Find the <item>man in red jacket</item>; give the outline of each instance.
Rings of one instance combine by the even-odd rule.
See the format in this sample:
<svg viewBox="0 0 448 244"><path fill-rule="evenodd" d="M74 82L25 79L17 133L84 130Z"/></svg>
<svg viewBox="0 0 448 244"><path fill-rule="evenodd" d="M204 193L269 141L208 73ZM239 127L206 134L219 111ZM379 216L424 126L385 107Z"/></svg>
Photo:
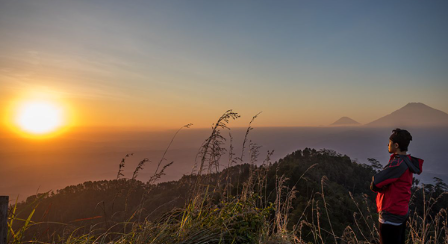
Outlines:
<svg viewBox="0 0 448 244"><path fill-rule="evenodd" d="M381 244L396 244L405 243L405 237L406 221L409 215L409 203L411 196L411 189L414 173L420 174L422 170L423 159L413 157L407 154L409 144L412 139L411 135L408 131L397 128L393 132L389 139L388 149L391 154L389 162L379 173L372 177L371 190L378 193L376 199L377 208L379 215L379 231Z"/></svg>

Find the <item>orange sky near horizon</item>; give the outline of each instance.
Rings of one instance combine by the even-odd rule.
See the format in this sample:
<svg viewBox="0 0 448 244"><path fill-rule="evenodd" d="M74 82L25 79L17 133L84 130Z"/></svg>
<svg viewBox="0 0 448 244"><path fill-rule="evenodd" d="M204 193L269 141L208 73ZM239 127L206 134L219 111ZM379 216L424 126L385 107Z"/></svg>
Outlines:
<svg viewBox="0 0 448 244"><path fill-rule="evenodd" d="M264 2L250 3L234 2L196 2L171 4L165 1L133 3L100 1L91 2L5 1L0 3L0 25L2 53L0 57L0 109L3 125L10 125L15 103L39 96L63 105L70 115L69 127L98 127L143 128L151 130L175 129L192 122L194 128L208 128L226 111L231 109L242 116L229 124L235 127L246 127L253 116L262 111L253 126L265 127L327 126L346 115L364 125L413 102L420 102L448 113L447 52L448 30L447 4L440 2L410 4L405 6L387 1L340 3L328 1L324 4L302 1L284 3Z"/></svg>
<svg viewBox="0 0 448 244"><path fill-rule="evenodd" d="M283 109L267 106L259 106L265 110L258 110L254 107L232 106L205 104L197 108L180 108L175 104L169 102L157 104L157 106L152 106L144 101L120 99L88 98L77 96L72 93L59 91L51 89L40 89L36 88L17 96L2 100L4 110L3 121L10 129L13 122L13 115L18 103L40 98L50 101L63 106L69 116L65 125L65 131L71 128L94 127L154 130L176 129L188 123L193 123L192 128L209 128L226 110L231 109L240 114L240 118L229 123L230 127L246 127L253 116L262 111L252 126L257 127L283 127L306 126L327 126L343 116L348 116L363 124L367 123L401 108L404 104L399 104L395 107L391 106L387 109L377 108L366 109L360 112L349 115L335 109L324 110L306 106L294 108L290 106ZM285 110L296 111L292 113L285 113Z"/></svg>

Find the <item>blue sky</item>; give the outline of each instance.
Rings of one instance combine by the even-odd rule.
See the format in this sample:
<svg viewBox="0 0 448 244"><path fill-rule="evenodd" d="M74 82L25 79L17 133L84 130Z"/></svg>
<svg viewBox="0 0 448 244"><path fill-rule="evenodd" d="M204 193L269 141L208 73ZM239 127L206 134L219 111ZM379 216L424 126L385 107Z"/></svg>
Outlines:
<svg viewBox="0 0 448 244"><path fill-rule="evenodd" d="M0 93L3 97L2 106L12 99L23 98L36 91L61 98L69 102L79 115L81 125L99 125L173 127L191 122L200 127L207 127L221 114L228 109L234 109L246 118L240 122L243 127L258 111L264 111L257 122L261 126L314 126L330 124L342 116L348 116L362 123L366 123L400 108L409 102L421 102L448 113L448 27L448 1L109 1L8 1L0 0L0 47Z"/></svg>

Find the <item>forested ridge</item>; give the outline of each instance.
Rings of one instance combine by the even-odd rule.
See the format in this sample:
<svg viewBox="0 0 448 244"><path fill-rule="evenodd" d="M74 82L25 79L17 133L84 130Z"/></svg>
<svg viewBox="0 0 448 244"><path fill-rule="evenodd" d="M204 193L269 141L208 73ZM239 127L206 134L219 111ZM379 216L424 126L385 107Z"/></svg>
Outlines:
<svg viewBox="0 0 448 244"><path fill-rule="evenodd" d="M351 235L364 236L365 241L374 242L376 237L374 229L377 221L376 207L374 202L375 194L369 187L372 176L381 168L376 160L369 158L370 164L360 164L343 155L331 150L318 150L306 148L291 153L276 162L261 165L249 164L240 164L229 167L222 171L201 176L195 175L185 175L180 180L154 184L144 183L136 179L121 178L112 180L90 181L64 188L55 192L44 193L29 197L25 202L17 204L18 218L26 219L32 213L32 222L40 224L29 227L27 238L54 240L54 232L61 236L68 235L99 234L105 230L115 228L125 232L134 229L115 225L124 222L158 222L169 213L183 210L192 198L193 186L199 177L206 177L210 194L204 205L211 209L222 209L229 199L241 197L246 186L256 178L264 182L265 188L255 187L244 195L252 198L255 209L265 209L266 222L276 218L276 205L279 205L279 198L289 202L285 210L287 215L286 228L291 232L301 226L301 240L315 242L319 239L334 242L336 235L341 240L348 237L347 226L351 226ZM434 218L440 210L448 205L448 198L443 194L447 189L446 184L439 179L435 179L435 184L419 185L418 181L414 179L411 214L425 215L423 205L425 200L423 196L441 196L433 205L429 216ZM13 228L20 228L21 222L17 220ZM228 186L224 191L219 191L224 184ZM278 227L274 226L271 232L275 232Z"/></svg>

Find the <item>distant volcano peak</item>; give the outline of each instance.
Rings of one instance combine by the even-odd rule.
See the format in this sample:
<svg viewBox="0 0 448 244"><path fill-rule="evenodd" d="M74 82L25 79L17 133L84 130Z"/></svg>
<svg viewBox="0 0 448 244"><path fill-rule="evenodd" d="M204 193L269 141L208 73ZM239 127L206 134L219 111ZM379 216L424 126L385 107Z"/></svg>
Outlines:
<svg viewBox="0 0 448 244"><path fill-rule="evenodd" d="M360 123L348 117L344 116L345 117L342 117L330 125L333 126L351 126L360 125Z"/></svg>
<svg viewBox="0 0 448 244"><path fill-rule="evenodd" d="M370 123L366 126L378 126L382 127L385 126L389 127L408 126L448 126L448 114L442 111L435 109L420 102L412 102L407 104L403 107L395 111L390 114L385 116Z"/></svg>
<svg viewBox="0 0 448 244"><path fill-rule="evenodd" d="M401 109L417 108L427 108L432 109L432 108L428 106L423 103L419 102L411 102L407 104L403 107Z"/></svg>

